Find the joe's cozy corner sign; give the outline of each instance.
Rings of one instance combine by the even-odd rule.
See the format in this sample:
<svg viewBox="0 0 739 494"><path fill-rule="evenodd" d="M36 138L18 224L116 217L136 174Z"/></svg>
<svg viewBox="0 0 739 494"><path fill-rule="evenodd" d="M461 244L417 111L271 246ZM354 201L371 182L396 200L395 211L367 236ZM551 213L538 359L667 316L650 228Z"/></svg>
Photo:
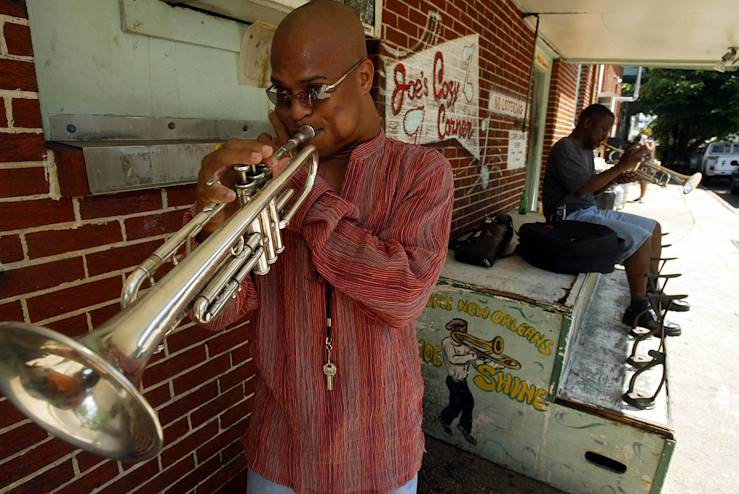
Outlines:
<svg viewBox="0 0 739 494"><path fill-rule="evenodd" d="M479 35L475 34L440 44L399 61L386 61L386 135L403 141L422 144L452 139L457 139L474 157L479 157L478 133L479 95Z"/></svg>

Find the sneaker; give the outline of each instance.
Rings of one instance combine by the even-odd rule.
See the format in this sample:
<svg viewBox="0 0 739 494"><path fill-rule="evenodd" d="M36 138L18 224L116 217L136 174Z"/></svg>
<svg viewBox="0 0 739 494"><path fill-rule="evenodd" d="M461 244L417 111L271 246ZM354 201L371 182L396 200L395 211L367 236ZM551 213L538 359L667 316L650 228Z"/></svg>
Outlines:
<svg viewBox="0 0 739 494"><path fill-rule="evenodd" d="M622 322L632 328L641 327L652 331L659 328L659 321L655 312L651 306L647 306L646 308L639 310L629 306L623 315ZM679 336L681 333L681 327L677 324L665 320L664 327L665 336Z"/></svg>
<svg viewBox="0 0 739 494"><path fill-rule="evenodd" d="M475 438L471 435L471 433L466 430L460 425L456 426L460 432L461 432L463 436L470 444L474 445L478 444Z"/></svg>
<svg viewBox="0 0 739 494"><path fill-rule="evenodd" d="M452 435L452 431L450 425L445 423L446 422L442 419L444 418L439 417L439 422L441 426L445 433L451 436Z"/></svg>

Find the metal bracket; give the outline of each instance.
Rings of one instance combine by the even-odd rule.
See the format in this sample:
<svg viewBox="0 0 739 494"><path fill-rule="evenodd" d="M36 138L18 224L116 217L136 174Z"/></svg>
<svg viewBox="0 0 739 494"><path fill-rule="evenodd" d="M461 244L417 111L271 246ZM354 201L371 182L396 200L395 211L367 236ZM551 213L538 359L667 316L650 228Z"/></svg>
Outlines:
<svg viewBox="0 0 739 494"><path fill-rule="evenodd" d="M50 116L50 140L81 149L83 156L91 194L98 194L148 188L154 188L195 182L203 156L213 151L216 145L230 138L254 139L263 132L271 133L271 125L265 121L239 121L169 118L131 117L57 114Z"/></svg>

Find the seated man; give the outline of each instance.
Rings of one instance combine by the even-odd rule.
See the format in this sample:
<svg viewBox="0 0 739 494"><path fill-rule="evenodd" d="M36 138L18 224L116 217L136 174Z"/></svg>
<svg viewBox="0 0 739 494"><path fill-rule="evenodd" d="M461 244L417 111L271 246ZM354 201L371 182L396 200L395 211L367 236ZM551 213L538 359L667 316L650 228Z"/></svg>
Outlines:
<svg viewBox="0 0 739 494"><path fill-rule="evenodd" d="M614 114L603 105L594 104L583 110L572 133L555 144L550 152L543 188L544 215L548 220L564 207L565 219L602 224L614 230L625 242L625 249L621 261L624 265L630 289L631 303L624 313L622 321L632 328L637 326L653 329L658 325L657 317L647 298L648 286L647 273L657 273L657 265L661 252L661 226L655 220L631 214L609 210L598 210L594 196L612 184L633 181L633 170L646 155L646 149L641 146L631 146L614 167L595 175L593 150L607 137L614 121ZM675 336L681 333L679 325L665 322L666 335Z"/></svg>

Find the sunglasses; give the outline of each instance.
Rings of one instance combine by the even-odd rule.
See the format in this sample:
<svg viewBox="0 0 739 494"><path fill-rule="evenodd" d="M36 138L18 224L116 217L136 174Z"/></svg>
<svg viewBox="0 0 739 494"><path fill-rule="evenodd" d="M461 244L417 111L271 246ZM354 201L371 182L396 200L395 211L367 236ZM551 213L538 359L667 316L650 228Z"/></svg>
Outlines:
<svg viewBox="0 0 739 494"><path fill-rule="evenodd" d="M303 91L294 93L273 84L266 90L267 98L277 107L286 107L291 105L292 98L296 98L302 105L312 108L318 102L328 99L336 88L364 61L364 57L357 62L335 82L331 84L325 84L311 85Z"/></svg>

